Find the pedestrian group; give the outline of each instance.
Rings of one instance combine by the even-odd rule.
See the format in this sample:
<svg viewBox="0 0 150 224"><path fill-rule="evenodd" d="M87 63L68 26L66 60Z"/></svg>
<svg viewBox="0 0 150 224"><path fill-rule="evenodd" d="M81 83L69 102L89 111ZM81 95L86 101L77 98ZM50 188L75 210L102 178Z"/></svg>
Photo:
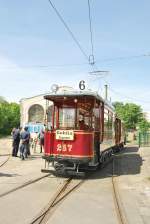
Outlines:
<svg viewBox="0 0 150 224"><path fill-rule="evenodd" d="M12 155L13 157L17 157L18 155L18 151L20 151L20 158L23 160L29 156L30 154L30 142L31 138L30 137L30 133L28 129L28 127L24 127L24 129L20 128L13 128L11 133L13 140L13 145L12 143L13 148L12 151ZM40 147L40 152L41 154L44 146L44 130L40 130L42 131L38 134L37 132L36 139L33 139L33 143L36 143L36 145L39 139ZM35 144L34 152L35 152L36 146Z"/></svg>

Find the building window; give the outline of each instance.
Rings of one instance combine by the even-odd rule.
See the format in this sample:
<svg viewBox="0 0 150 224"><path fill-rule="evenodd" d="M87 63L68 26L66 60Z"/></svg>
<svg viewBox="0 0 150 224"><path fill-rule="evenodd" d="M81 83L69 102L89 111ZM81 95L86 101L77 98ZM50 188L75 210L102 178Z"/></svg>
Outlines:
<svg viewBox="0 0 150 224"><path fill-rule="evenodd" d="M28 122L37 123L43 123L44 121L44 110L42 106L38 104L35 104L31 106L28 112L29 117Z"/></svg>

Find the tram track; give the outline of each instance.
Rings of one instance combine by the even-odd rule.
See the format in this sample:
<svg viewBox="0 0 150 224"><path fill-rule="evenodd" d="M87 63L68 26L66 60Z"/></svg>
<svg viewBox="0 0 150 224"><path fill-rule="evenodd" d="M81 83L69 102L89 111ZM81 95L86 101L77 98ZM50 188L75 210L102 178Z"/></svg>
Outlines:
<svg viewBox="0 0 150 224"><path fill-rule="evenodd" d="M80 187L81 183L82 185L86 179L74 179L71 177L67 179L58 190L51 200L49 202L45 208L29 223L32 224L42 224L46 223L49 219L51 215L60 203L64 200L65 200L68 195L69 195L79 187Z"/></svg>
<svg viewBox="0 0 150 224"><path fill-rule="evenodd" d="M0 154L0 157L5 156L10 156L12 154L8 153L5 153L7 154Z"/></svg>
<svg viewBox="0 0 150 224"><path fill-rule="evenodd" d="M83 183L88 179L88 174L87 177L83 179L77 179L69 178L65 181L63 183L52 198L48 203L30 223L31 224L43 224L47 222L50 218L53 213L57 208L60 204L64 200ZM117 214L118 223L121 224L128 224L127 218L122 204L120 195L119 194L117 183L117 177L115 174L115 156L113 156L109 162L112 162L112 179L111 177L113 192L113 197L115 205L115 209ZM47 174L42 177L37 178L33 180L30 180L21 185L1 194L0 193L0 198L1 198L10 194L25 187L37 182L46 177L50 176L50 174ZM5 161L0 165L0 167L4 165L9 160L10 156L10 154ZM103 165L106 167L107 163Z"/></svg>
<svg viewBox="0 0 150 224"><path fill-rule="evenodd" d="M10 154L8 154L8 156L5 161L3 161L0 165L0 167L4 166L9 160L10 158ZM6 156L7 156L7 155L6 154Z"/></svg>
<svg viewBox="0 0 150 224"><path fill-rule="evenodd" d="M21 189L35 183L51 175L49 174L47 174L41 177L36 178L32 180L30 180L26 182L21 185L16 187L1 194L0 193L0 198L4 197L5 196L9 195L9 194Z"/></svg>
<svg viewBox="0 0 150 224"><path fill-rule="evenodd" d="M128 222L126 213L123 207L123 206L119 192L117 182L117 176L115 174L115 157L113 157L112 160L112 177L111 179L113 191L113 196L115 207L115 208L117 215L118 223L121 224L127 224L130 222Z"/></svg>
<svg viewBox="0 0 150 224"><path fill-rule="evenodd" d="M6 152L5 151L1 154L0 155L1 158L7 156L7 158L5 159L6 160L0 163L0 167L4 166L9 160L11 156L10 149ZM2 143L5 145L6 145L6 143ZM6 139L10 139L12 138L8 138Z"/></svg>
<svg viewBox="0 0 150 224"><path fill-rule="evenodd" d="M58 190L51 200L49 202L45 207L29 224L46 224L47 222L50 218L53 213L57 208L61 202L66 199L67 196L69 195L88 179L89 176L91 176L91 175L87 175L87 177L83 179L79 179L68 178ZM104 167L109 164L108 163L112 162L112 175L111 179L112 185L113 197L115 205L115 209L117 214L118 223L121 224L128 224L127 217L123 208L123 207L119 193L116 181L116 177L117 178L114 173L114 157L112 157L108 162L104 164Z"/></svg>

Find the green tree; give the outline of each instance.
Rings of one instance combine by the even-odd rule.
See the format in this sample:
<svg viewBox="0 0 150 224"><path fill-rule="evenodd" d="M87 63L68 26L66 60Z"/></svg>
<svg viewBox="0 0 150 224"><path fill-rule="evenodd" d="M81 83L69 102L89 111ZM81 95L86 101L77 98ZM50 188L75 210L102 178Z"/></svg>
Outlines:
<svg viewBox="0 0 150 224"><path fill-rule="evenodd" d="M149 130L150 126L150 122L148 122L144 117L139 123L138 125L140 133L141 132L147 132Z"/></svg>
<svg viewBox="0 0 150 224"><path fill-rule="evenodd" d="M123 120L125 125L126 129L131 129L135 130L139 122L140 122L144 119L143 118L142 108L138 105L132 103L128 103L124 104L121 102L116 102L114 103L113 104L113 105L115 108L116 113L119 118Z"/></svg>
<svg viewBox="0 0 150 224"><path fill-rule="evenodd" d="M0 102L0 134L5 135L10 134L11 131L13 127L15 127L19 126L20 120L20 108L19 104L15 103L9 103L5 101L6 102Z"/></svg>

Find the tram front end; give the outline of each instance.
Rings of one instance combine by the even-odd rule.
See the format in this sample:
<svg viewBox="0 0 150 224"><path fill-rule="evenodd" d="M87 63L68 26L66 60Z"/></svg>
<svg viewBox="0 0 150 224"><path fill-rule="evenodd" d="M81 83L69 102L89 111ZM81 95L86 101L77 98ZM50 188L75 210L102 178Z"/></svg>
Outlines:
<svg viewBox="0 0 150 224"><path fill-rule="evenodd" d="M63 173L73 175L82 175L83 173L88 167L90 163L93 163L95 157L94 148L94 133L92 125L93 105L94 99L89 96L71 95L53 94L51 95L46 95L45 98L47 101L47 114L45 135L44 144L44 150L45 168L41 170L44 172L50 172L54 170L53 172ZM49 106L49 102L53 102L53 105Z"/></svg>

